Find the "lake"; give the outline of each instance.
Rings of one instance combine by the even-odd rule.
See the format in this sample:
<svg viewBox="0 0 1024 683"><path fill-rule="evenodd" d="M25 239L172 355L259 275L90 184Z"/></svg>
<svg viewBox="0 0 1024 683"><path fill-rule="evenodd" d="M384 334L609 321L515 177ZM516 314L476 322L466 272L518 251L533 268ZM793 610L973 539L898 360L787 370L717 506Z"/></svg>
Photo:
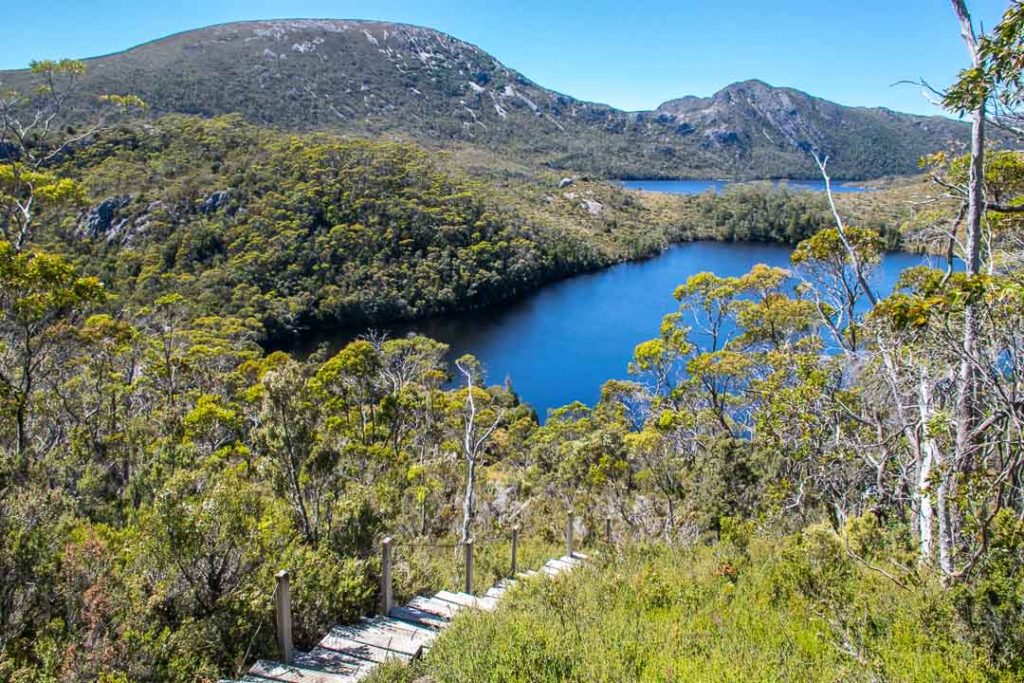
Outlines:
<svg viewBox="0 0 1024 683"><path fill-rule="evenodd" d="M721 193L726 186L733 184L737 181L701 179L702 180L627 180L619 181L622 186L628 189L675 194L699 194L709 191ZM824 192L825 188L824 180L772 180L775 186L783 186L796 190L806 190ZM873 190L855 184L833 181L831 184L833 193L853 193L868 192Z"/></svg>
<svg viewBox="0 0 1024 683"><path fill-rule="evenodd" d="M677 308L672 291L695 273L709 270L721 276L742 276L756 263L788 267L791 248L776 245L743 243L695 242L671 247L658 256L645 261L620 264L595 273L581 275L546 286L530 296L493 309L420 321L387 330L391 337L417 332L451 345L450 359L472 352L484 364L489 384L501 383L508 379L523 400L531 404L543 421L549 409L578 400L591 405L597 401L601 384L611 378L629 378L626 368L636 344L657 335L660 319ZM928 261L927 257L900 253L887 255L875 278L878 292L888 294L902 269ZM328 340L339 346L344 339Z"/></svg>

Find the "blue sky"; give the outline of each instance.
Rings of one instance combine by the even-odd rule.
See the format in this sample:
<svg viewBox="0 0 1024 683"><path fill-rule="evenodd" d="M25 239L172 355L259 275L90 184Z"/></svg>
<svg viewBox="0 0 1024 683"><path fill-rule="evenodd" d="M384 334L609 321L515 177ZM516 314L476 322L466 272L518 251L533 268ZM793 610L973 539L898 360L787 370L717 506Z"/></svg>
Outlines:
<svg viewBox="0 0 1024 683"><path fill-rule="evenodd" d="M370 1L178 0L169 3L120 0L39 0L29 3L8 3L2 12L4 40L0 44L0 68L23 68L31 59L91 56L115 51L168 34L215 23L258 18L313 17L381 19L431 26L478 45L540 84L579 98L633 110L654 108L662 101L687 94L707 95L732 82L752 78L796 88L848 105L881 106L917 113L938 113L915 86L892 86L899 80L923 78L940 87L949 83L967 59L948 0L644 0L640 2L593 0L516 0L510 3L491 0L384 0ZM994 26L1009 0L968 0L973 13L986 26Z"/></svg>

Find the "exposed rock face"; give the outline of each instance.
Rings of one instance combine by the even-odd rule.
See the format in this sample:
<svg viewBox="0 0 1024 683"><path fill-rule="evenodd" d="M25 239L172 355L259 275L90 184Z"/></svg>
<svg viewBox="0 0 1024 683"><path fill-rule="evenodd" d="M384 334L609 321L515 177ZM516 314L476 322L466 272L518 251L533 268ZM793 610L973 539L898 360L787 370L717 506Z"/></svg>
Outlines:
<svg viewBox="0 0 1024 683"><path fill-rule="evenodd" d="M750 133L760 132L768 141L785 142L794 145L804 142L816 147L827 145L831 128L843 124L845 108L792 89L775 88L761 81L752 80L730 85L709 98L686 97L664 103L657 108L660 113L671 115L682 126L687 126L692 130L703 130L705 139L713 145L722 146L750 143Z"/></svg>
<svg viewBox="0 0 1024 683"><path fill-rule="evenodd" d="M132 200L132 196L109 197L87 212L83 217L79 224L80 231L90 238L94 239L105 236L109 239L112 234L116 234L123 226L126 219L115 220L118 211L129 205Z"/></svg>
<svg viewBox="0 0 1024 683"><path fill-rule="evenodd" d="M560 180L558 187L559 189L563 189L569 187L574 183L573 178L565 177Z"/></svg>
<svg viewBox="0 0 1024 683"><path fill-rule="evenodd" d="M603 204L595 200L589 199L585 199L580 205L589 212L591 215L596 216L600 215L604 208Z"/></svg>
<svg viewBox="0 0 1024 683"><path fill-rule="evenodd" d="M209 214L213 213L225 205L231 195L231 190L215 191L205 198L200 204L199 211L203 214Z"/></svg>

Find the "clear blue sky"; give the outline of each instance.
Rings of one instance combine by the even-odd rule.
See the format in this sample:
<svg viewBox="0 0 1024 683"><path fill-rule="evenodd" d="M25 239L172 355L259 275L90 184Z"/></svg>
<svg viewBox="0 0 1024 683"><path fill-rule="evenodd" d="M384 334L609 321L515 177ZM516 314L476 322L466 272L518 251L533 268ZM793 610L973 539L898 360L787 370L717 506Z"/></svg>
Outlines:
<svg viewBox="0 0 1024 683"><path fill-rule="evenodd" d="M319 17L397 21L433 27L478 45L542 85L582 99L608 103L624 109L650 109L662 101L687 94L707 95L732 82L752 78L799 89L848 105L883 106L916 113L938 113L914 86L890 87L898 80L923 78L940 87L949 83L967 59L948 0L616 0L464 0L292 0L176 0L172 2L125 0L39 0L4 3L0 68L21 68L34 58L87 57L119 50L172 33L211 24L246 19L297 17ZM975 18L993 27L1010 0L968 0Z"/></svg>

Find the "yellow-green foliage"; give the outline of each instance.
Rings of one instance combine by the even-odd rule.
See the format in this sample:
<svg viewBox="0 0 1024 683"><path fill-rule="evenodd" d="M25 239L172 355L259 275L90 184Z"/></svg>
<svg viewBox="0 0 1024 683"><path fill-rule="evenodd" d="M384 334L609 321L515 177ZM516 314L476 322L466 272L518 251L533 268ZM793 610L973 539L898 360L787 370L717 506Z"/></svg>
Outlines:
<svg viewBox="0 0 1024 683"><path fill-rule="evenodd" d="M715 546L685 549L646 545L630 547L620 556L596 560L569 576L515 587L497 612L459 617L421 664L410 668L394 667L379 671L372 681L411 681L424 674L442 682L519 681L963 681L1006 680L990 668L984 651L965 644L967 636L956 628L947 594L924 586L906 589L849 558L842 539L826 527L811 527L800 535L777 540L724 541Z"/></svg>

